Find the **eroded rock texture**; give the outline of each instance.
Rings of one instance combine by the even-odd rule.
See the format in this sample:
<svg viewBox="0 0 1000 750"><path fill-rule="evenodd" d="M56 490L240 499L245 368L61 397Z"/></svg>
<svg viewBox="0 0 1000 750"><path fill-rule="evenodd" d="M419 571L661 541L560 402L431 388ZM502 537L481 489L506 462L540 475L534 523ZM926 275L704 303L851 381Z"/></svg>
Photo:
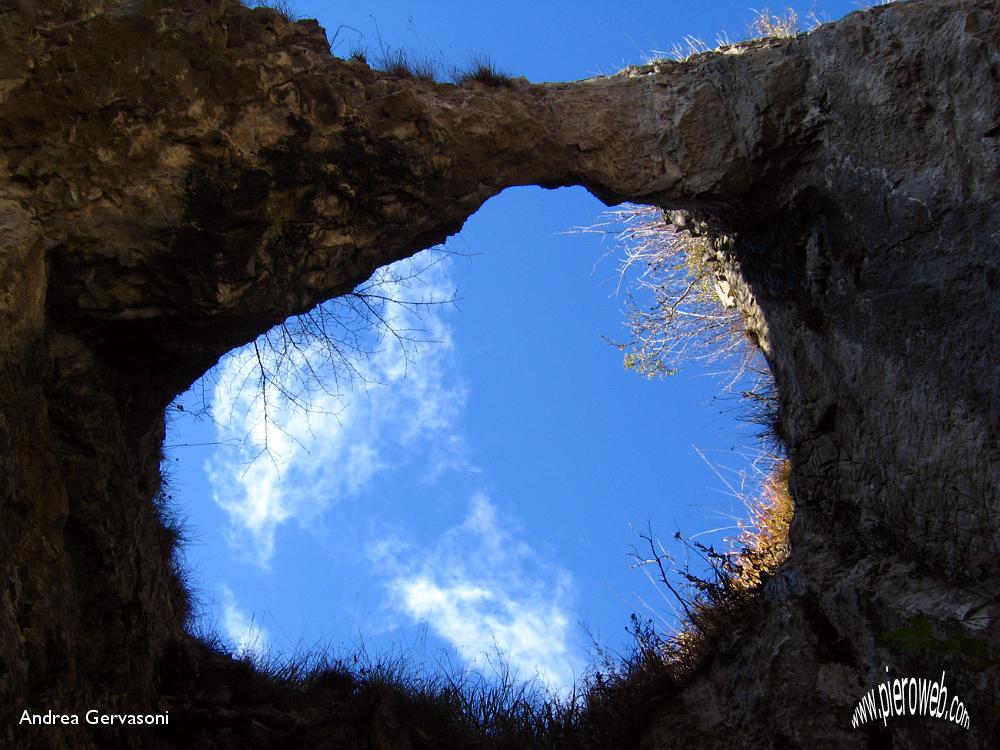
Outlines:
<svg viewBox="0 0 1000 750"><path fill-rule="evenodd" d="M353 288L377 267L443 240L488 198L509 185L584 185L605 201L655 203L716 235L721 261L776 374L798 508L789 563L767 587L762 621L735 634L681 695L650 706L646 747L988 747L999 734L997 666L979 671L958 657L892 651L878 637L922 613L942 638L963 634L999 644L1000 467L997 334L1000 317L1000 218L997 209L1000 124L1000 16L995 2L917 0L874 9L800 37L569 84L456 87L394 78L330 57L323 29L222 0L86 0L49 3L0 2L0 705L0 739L13 746L151 744L152 734L18 728L20 711L154 708L182 683L191 692L216 672L195 656L183 630L185 607L154 506L165 405L221 356L287 317ZM852 705L883 678L885 664L898 676L931 676L943 669L972 712L969 732L937 720L898 720L885 729L851 730ZM362 741L333 731L337 712L323 714L324 734L263 711L227 735L232 745ZM389 724L385 747L421 746L405 727ZM204 712L231 717L222 698L201 712L207 738L219 727Z"/></svg>

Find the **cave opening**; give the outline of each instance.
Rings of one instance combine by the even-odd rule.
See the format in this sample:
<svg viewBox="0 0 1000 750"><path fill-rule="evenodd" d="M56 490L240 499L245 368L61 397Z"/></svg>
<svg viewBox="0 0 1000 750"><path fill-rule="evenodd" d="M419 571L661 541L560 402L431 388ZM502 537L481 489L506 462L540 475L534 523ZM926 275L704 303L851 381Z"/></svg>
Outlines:
<svg viewBox="0 0 1000 750"><path fill-rule="evenodd" d="M406 658L430 664L448 657L482 669L499 656L520 674L566 690L589 668L595 648L624 651L635 634L626 629L632 611L669 632L685 614L662 585L633 569L646 532L665 538L680 531L689 545L673 549L682 565L698 555L695 544L724 551L739 536L772 463L737 395L759 391L758 377L739 361L679 357L680 372L659 378L628 371L614 343L627 337L627 292L650 267L622 269L623 216L645 219L644 208L613 216L582 188L547 189L510 188L484 205L448 243L382 270L359 290L364 296L325 304L326 323L291 323L230 354L170 406L164 465L168 505L183 521L182 566L194 596L191 630L237 654L272 662L331 652L406 652ZM705 575L704 563L692 559L692 571Z"/></svg>

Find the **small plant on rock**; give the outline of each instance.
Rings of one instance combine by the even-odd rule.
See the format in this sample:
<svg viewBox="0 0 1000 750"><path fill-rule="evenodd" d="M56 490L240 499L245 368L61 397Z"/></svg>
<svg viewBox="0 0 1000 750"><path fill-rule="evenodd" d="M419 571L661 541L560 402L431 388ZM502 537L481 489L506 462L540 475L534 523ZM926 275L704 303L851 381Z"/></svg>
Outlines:
<svg viewBox="0 0 1000 750"><path fill-rule="evenodd" d="M501 87L510 86L513 81L513 77L498 67L490 56L478 56L473 58L467 67L454 70L452 77L454 82L461 85L467 82L474 81L492 87Z"/></svg>
<svg viewBox="0 0 1000 750"><path fill-rule="evenodd" d="M254 9L259 8L265 8L273 11L284 21L290 23L295 22L298 18L293 3L289 0L248 0L247 6Z"/></svg>
<svg viewBox="0 0 1000 750"><path fill-rule="evenodd" d="M408 78L430 82L436 80L437 68L433 61L425 58L415 58L409 53L401 49L391 50L386 48L375 62L375 67L392 76L403 78Z"/></svg>
<svg viewBox="0 0 1000 750"><path fill-rule="evenodd" d="M776 13L765 7L761 11L754 10L755 18L747 25L752 39L761 39L776 38L780 39L793 38L800 33L800 22L797 12L792 8L786 8L784 13Z"/></svg>

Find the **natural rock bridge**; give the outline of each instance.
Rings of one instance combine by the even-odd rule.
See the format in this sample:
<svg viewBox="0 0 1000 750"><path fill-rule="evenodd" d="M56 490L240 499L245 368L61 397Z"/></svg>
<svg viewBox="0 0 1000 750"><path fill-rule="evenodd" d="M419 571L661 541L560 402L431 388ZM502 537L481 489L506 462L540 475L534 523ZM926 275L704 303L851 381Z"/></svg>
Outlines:
<svg viewBox="0 0 1000 750"><path fill-rule="evenodd" d="M714 237L720 261L776 376L797 506L791 559L766 587L763 619L712 658L682 694L649 709L645 747L988 746L997 735L998 666L975 668L957 655L891 651L879 636L919 614L928 618L942 639L959 634L1000 646L1000 360L1000 180L1000 8L996 2L914 0L862 12L793 40L771 41L568 84L448 85L395 78L331 56L323 29L224 0L0 0L0 736L9 747L173 743L170 737L17 727L22 709L158 706L171 691L190 690L222 659L199 652L183 631L185 604L154 507L165 406L223 354L290 316L352 289L378 267L444 240L489 197L512 185L582 185L606 202L654 203ZM891 663L896 674L931 675L948 668L973 715L969 731L932 719L852 731L851 709ZM257 716L255 733L288 746L361 741L326 724L293 727ZM421 746L402 725L380 747ZM245 748L259 741L236 727L226 743Z"/></svg>

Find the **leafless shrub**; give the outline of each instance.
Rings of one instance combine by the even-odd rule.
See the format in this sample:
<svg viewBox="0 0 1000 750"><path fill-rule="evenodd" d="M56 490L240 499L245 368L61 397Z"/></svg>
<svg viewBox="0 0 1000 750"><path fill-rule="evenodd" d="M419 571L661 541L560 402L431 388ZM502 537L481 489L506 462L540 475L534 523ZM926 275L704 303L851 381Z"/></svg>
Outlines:
<svg viewBox="0 0 1000 750"><path fill-rule="evenodd" d="M621 252L620 273L625 293L627 325L632 338L624 342L610 342L624 352L624 366L650 377L662 377L676 373L683 362L727 363L741 374L755 353L747 344L744 322L715 259L716 252L708 238L691 235L665 221L662 210L655 207L626 204L607 213L605 221L584 231L611 234Z"/></svg>
<svg viewBox="0 0 1000 750"><path fill-rule="evenodd" d="M650 530L636 531L642 543L632 549L633 565L642 569L653 582L667 591L679 612L680 626L659 630L651 618L641 619L633 615L631 632L643 649L659 656L676 680L682 681L697 668L705 654L727 633L747 624L759 602L762 586L789 556L788 533L794 512L794 504L789 489L790 463L783 459L774 461L757 498L744 497L749 519L738 522L739 535L729 540L729 548L721 550L675 533L674 538L684 555L679 561ZM692 560L706 571L702 572L692 567Z"/></svg>
<svg viewBox="0 0 1000 750"><path fill-rule="evenodd" d="M351 292L328 301L303 314L289 318L227 356L200 381L201 392L193 394L195 403L190 411L195 418L212 418L222 427L239 426L232 446L251 445L258 451L249 460L270 452L270 435L293 415L303 416L336 414L343 405L342 396L356 386L371 384L373 376L367 362L386 347L397 347L404 364L408 366L414 348L435 342L432 334L422 327L424 314L432 308L453 304L456 294L427 281L433 267L445 259L444 251L427 251L417 257L378 269L372 277Z"/></svg>

